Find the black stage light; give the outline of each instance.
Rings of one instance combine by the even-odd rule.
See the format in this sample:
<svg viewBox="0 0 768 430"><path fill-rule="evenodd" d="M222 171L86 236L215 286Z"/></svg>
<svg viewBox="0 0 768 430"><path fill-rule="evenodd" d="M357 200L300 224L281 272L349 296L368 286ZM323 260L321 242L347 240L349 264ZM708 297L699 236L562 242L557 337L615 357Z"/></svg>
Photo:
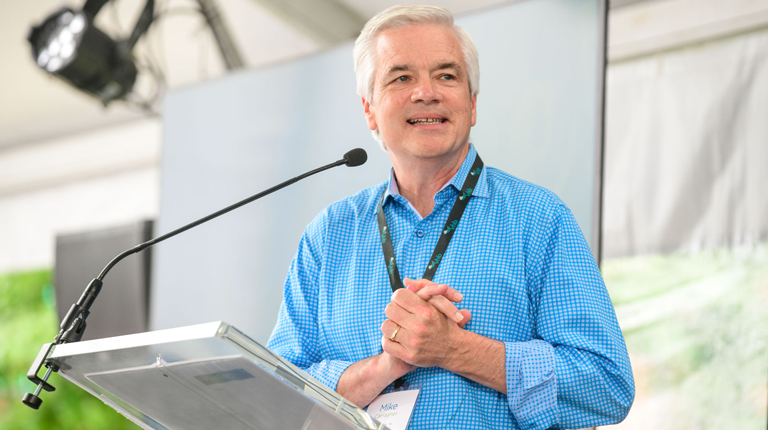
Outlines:
<svg viewBox="0 0 768 430"><path fill-rule="evenodd" d="M100 99L105 106L111 101L122 98L131 91L136 80L137 70L131 52L139 37L147 30L153 19L154 0L148 0L129 39L115 41L93 25L94 18L101 8L108 0L88 0L81 11L76 11L66 7L51 15L38 26L33 27L27 37L32 46L32 55L38 66L47 72Z"/></svg>

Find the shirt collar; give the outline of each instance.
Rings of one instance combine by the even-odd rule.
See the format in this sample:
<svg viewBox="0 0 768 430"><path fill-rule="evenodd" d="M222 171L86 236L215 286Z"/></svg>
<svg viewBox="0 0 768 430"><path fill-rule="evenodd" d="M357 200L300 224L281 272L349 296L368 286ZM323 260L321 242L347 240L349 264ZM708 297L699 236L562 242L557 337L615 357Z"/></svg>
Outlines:
<svg viewBox="0 0 768 430"><path fill-rule="evenodd" d="M477 152L473 144L470 144L469 150L462 164L456 174L445 184L441 188L438 193L450 185L455 189L457 193L461 191L461 188L474 162ZM483 170L473 193L473 197L479 197L488 198L487 171L487 166L484 166ZM384 204L386 204L389 196L400 196L399 190L394 175L394 168L390 168L389 180L384 198Z"/></svg>
<svg viewBox="0 0 768 430"><path fill-rule="evenodd" d="M460 193L465 180L474 163L477 152L474 145L470 144L470 148L466 157L456 174L453 177L441 190L449 185L453 186L457 193ZM478 182L472 194L473 197L479 197L488 198L487 176L487 166L484 166L481 176L478 178Z"/></svg>

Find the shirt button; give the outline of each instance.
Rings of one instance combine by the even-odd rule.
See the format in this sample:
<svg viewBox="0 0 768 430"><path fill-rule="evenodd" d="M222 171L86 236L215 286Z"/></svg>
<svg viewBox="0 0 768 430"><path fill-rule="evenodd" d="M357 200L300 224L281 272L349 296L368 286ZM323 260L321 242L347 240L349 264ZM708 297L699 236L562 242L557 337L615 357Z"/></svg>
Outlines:
<svg viewBox="0 0 768 430"><path fill-rule="evenodd" d="M424 236L424 232L421 230L416 230L414 233L416 236L420 238Z"/></svg>

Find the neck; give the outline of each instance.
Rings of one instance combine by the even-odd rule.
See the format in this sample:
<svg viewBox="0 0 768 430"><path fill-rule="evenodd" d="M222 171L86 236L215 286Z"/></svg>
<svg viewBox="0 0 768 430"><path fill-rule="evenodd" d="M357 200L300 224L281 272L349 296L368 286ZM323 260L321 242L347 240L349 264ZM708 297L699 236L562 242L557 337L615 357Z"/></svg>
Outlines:
<svg viewBox="0 0 768 430"><path fill-rule="evenodd" d="M425 217L431 213L435 205L434 196L457 172L469 152L468 143L461 151L445 159L441 158L429 158L425 159L412 157L402 160L390 154L394 169L399 192L404 197L411 203L421 216Z"/></svg>

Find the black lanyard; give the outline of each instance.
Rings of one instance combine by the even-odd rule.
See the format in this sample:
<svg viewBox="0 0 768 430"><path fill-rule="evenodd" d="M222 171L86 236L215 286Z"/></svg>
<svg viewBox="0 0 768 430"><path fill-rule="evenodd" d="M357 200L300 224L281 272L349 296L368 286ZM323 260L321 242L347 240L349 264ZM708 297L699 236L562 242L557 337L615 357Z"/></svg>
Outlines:
<svg viewBox="0 0 768 430"><path fill-rule="evenodd" d="M483 162L477 153L471 169L464 182L459 196L455 202L422 278L432 281L438 267L444 256L450 241L458 226L483 169ZM382 205L387 192L386 187L377 206L377 215L380 237L388 275L393 292L403 287L402 281L397 266L389 228L384 214Z"/></svg>

